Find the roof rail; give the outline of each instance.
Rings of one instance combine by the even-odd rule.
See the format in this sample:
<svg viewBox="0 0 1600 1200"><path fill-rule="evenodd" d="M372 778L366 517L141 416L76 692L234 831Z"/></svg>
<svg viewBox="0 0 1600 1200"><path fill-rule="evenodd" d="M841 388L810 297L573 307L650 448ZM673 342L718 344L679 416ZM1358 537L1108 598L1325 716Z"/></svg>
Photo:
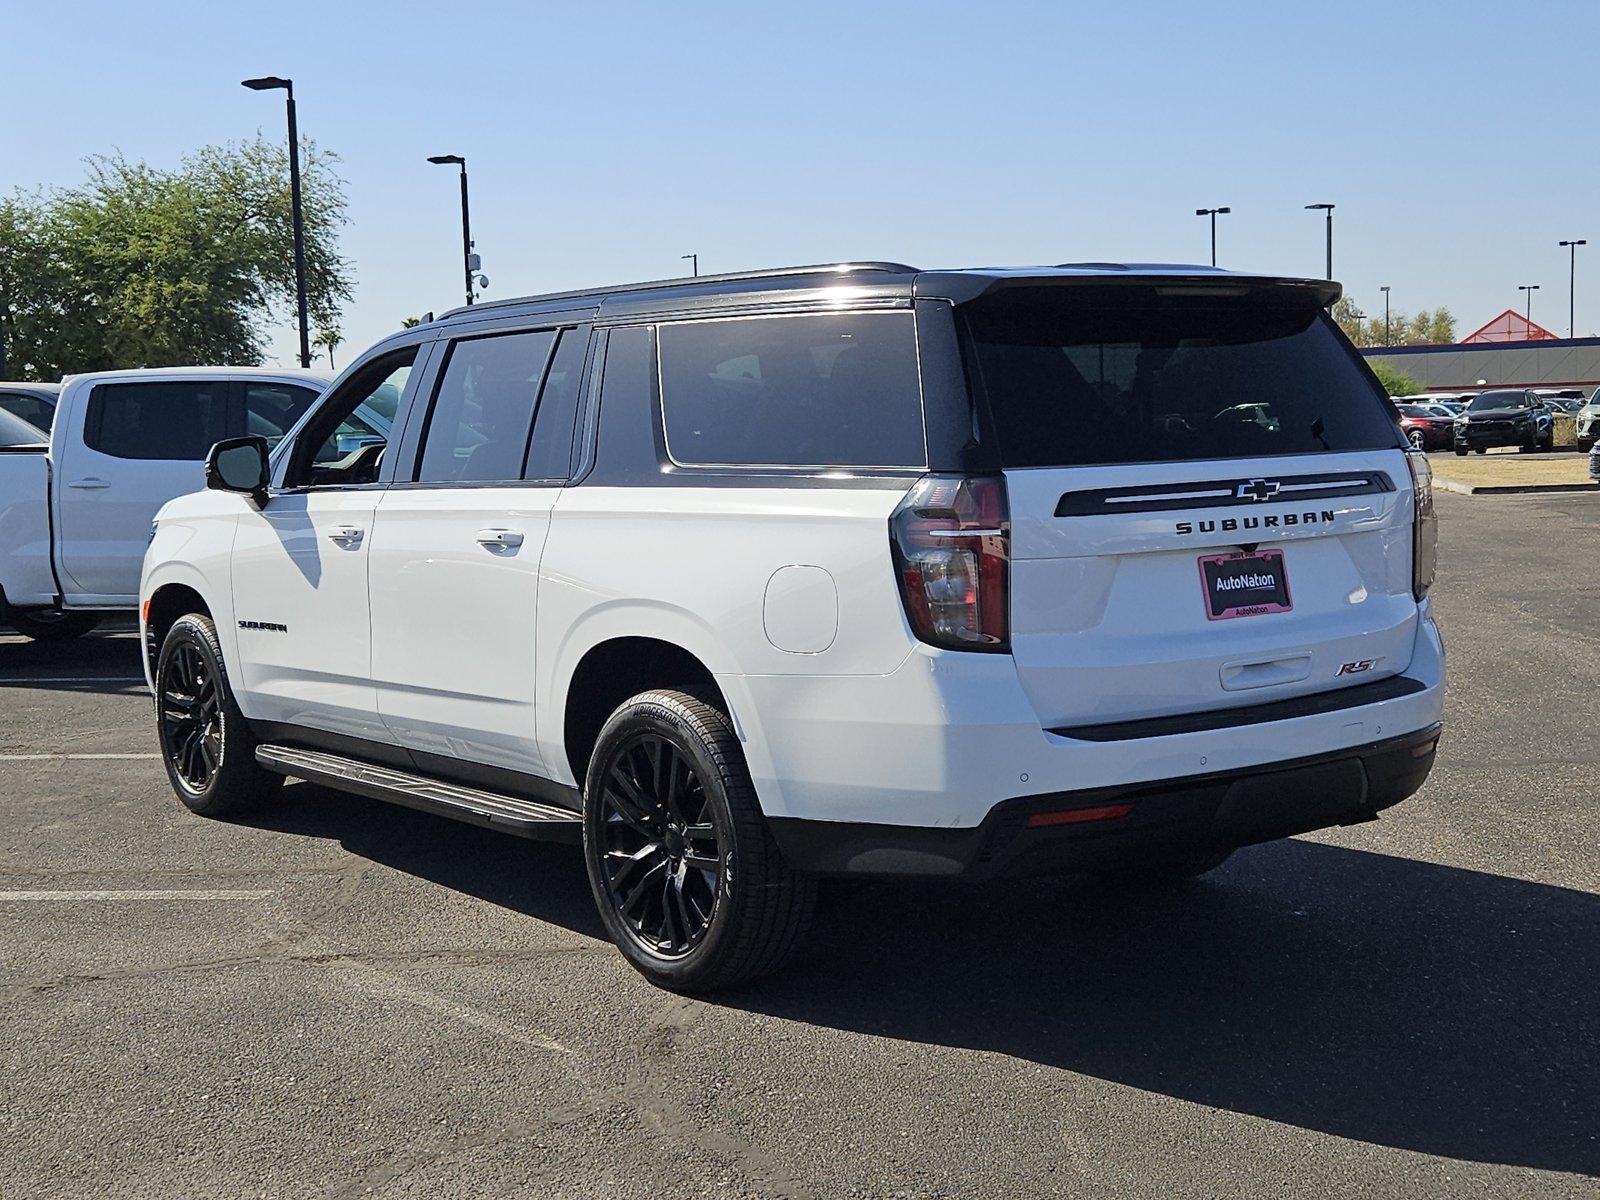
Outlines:
<svg viewBox="0 0 1600 1200"><path fill-rule="evenodd" d="M543 303L566 299L596 298L625 293L698 285L725 283L829 273L878 272L900 274L916 274L919 269L908 265L886 261L852 261L773 268L676 278L514 297L453 308L444 313L439 320L460 314L523 304Z"/></svg>

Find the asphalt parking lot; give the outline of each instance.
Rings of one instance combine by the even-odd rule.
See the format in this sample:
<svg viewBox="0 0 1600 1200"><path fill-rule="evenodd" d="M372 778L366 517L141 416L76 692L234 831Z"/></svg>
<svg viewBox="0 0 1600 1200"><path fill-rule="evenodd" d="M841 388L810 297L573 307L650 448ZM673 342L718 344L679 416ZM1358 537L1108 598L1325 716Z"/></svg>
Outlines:
<svg viewBox="0 0 1600 1200"><path fill-rule="evenodd" d="M1443 497L1439 608L1451 651L1446 741L1427 789L1376 823L1246 850L1205 881L1170 893L1107 893L1067 880L976 889L870 886L829 889L808 951L782 978L705 1003L647 987L603 939L577 855L297 783L248 823L205 821L182 810L161 776L132 633L112 631L63 648L0 639L0 1196L992 1197L1087 1196L1595 1196L1600 1169L1600 644L1593 550L1600 496Z"/></svg>

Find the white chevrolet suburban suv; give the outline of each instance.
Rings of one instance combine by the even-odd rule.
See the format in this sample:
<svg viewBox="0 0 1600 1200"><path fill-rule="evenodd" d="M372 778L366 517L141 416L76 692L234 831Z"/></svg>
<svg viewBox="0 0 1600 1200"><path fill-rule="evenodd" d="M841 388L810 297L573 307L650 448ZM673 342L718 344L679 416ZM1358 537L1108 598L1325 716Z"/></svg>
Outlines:
<svg viewBox="0 0 1600 1200"><path fill-rule="evenodd" d="M1427 596L1434 571L1435 524L1426 458L1408 452L1390 404L1326 312L1338 285L1177 267L1094 264L1028 269L925 271L890 263L861 263L681 280L476 305L391 337L355 362L276 448L242 437L212 450L207 489L161 511L142 577L142 620L162 750L173 788L195 812L226 814L293 776L530 836L580 841L603 923L631 963L664 987L702 991L746 979L781 960L805 927L819 876L978 877L1059 870L1144 880L1198 875L1248 843L1366 819L1416 792L1430 771L1440 730L1444 654ZM346 418L383 386L401 393L391 438L350 457L326 449Z"/></svg>

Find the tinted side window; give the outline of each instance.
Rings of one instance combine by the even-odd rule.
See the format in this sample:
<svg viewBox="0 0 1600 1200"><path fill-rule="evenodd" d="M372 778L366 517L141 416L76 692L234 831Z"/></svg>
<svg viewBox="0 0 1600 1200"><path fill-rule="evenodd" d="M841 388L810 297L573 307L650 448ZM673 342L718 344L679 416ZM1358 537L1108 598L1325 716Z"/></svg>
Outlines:
<svg viewBox="0 0 1600 1200"><path fill-rule="evenodd" d="M285 384L261 382L246 382L244 402L247 434L264 437L271 448L275 447L282 438L305 413L319 394L314 390Z"/></svg>
<svg viewBox="0 0 1600 1200"><path fill-rule="evenodd" d="M919 466L926 462L913 317L909 312L849 313L693 322L660 326L659 347L663 414L668 451L679 463L715 465Z"/></svg>
<svg viewBox="0 0 1600 1200"><path fill-rule="evenodd" d="M552 330L462 340L452 345L436 393L415 478L420 482L500 482L520 479L540 382L555 335Z"/></svg>
<svg viewBox="0 0 1600 1200"><path fill-rule="evenodd" d="M182 461L202 461L213 444L230 436L229 419L231 380L213 380L200 382L168 381L104 384L93 387L85 420L85 444L103 454L126 459Z"/></svg>
<svg viewBox="0 0 1600 1200"><path fill-rule="evenodd" d="M575 415L588 340L588 328L563 330L543 386L523 477L532 480L566 480L570 474Z"/></svg>

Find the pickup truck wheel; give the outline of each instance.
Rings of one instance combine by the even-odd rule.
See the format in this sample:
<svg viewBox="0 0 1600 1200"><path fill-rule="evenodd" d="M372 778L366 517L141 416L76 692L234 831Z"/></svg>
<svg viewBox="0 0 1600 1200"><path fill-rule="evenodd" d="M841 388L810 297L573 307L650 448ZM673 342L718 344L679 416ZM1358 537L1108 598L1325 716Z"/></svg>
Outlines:
<svg viewBox="0 0 1600 1200"><path fill-rule="evenodd" d="M815 881L790 869L770 836L729 717L715 706L685 692L662 690L635 695L612 714L600 733L586 776L583 842L592 891L606 929L631 964L655 984L675 991L706 992L735 985L775 968L800 940L814 906Z"/></svg>
<svg viewBox="0 0 1600 1200"><path fill-rule="evenodd" d="M175 793L190 810L203 815L219 816L244 809L280 788L283 778L261 768L253 758L256 744L231 692L214 624L204 615L190 614L178 619L167 633L158 656L155 679L157 725L164 765Z"/></svg>
<svg viewBox="0 0 1600 1200"><path fill-rule="evenodd" d="M68 640L82 636L97 627L101 619L99 614L84 612L65 612L59 609L13 610L7 613L6 618L16 631L33 640L50 642Z"/></svg>

